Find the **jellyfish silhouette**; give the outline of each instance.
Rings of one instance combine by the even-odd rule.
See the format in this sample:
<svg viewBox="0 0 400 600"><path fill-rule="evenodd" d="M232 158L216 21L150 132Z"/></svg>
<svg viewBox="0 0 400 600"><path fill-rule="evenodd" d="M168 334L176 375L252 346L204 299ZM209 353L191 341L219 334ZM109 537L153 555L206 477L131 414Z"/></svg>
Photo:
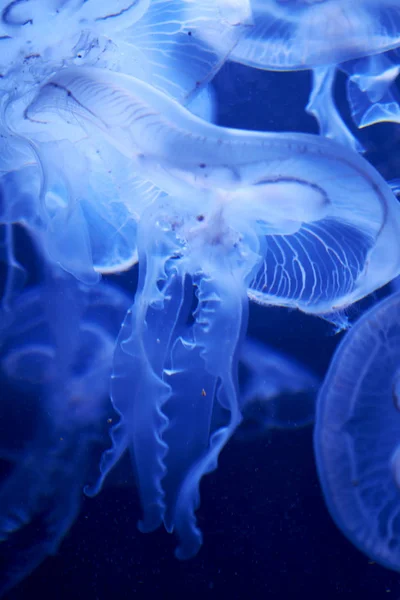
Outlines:
<svg viewBox="0 0 400 600"><path fill-rule="evenodd" d="M348 95L356 125L374 122L372 115L383 117L384 113L398 114L398 107L386 97L383 108L380 102L382 96L398 74L398 60L391 52L400 45L400 8L396 0L334 0L314 1L292 0L283 2L279 0L250 0L254 26L247 28L230 55L229 59L254 68L277 71L312 70L313 76L312 90L306 110L317 119L321 134L361 151L363 147L344 122L335 104L333 89L337 67L349 74Z"/></svg>
<svg viewBox="0 0 400 600"><path fill-rule="evenodd" d="M365 313L345 336L336 352L318 397L314 443L318 471L324 497L329 511L337 526L353 544L372 559L390 569L400 571L400 489L399 464L400 454L398 421L399 417L400 313L400 293L390 296Z"/></svg>
<svg viewBox="0 0 400 600"><path fill-rule="evenodd" d="M313 372L292 358L266 345L248 338L243 342L240 352L240 364L242 371L240 390L240 406L243 419L242 423L235 435L235 439L246 441L265 435L272 429L288 431L304 427L314 423L317 392L321 383Z"/></svg>
<svg viewBox="0 0 400 600"><path fill-rule="evenodd" d="M109 411L109 385L115 336L129 301L125 293L105 283L94 287L85 287L67 274L53 271L47 273L45 283L24 291L15 302L12 311L2 312L0 330L1 419L2 425L0 455L3 476L0 485L0 594L5 592L34 570L48 555L54 554L78 514L84 485L95 466L95 449L105 443L106 422ZM11 422L13 435L7 433Z"/></svg>
<svg viewBox="0 0 400 600"><path fill-rule="evenodd" d="M400 50L396 49L385 53L352 60L340 67L348 75L347 86L347 95L353 120L360 129L373 124L385 122L400 122L400 98L396 83L400 70Z"/></svg>

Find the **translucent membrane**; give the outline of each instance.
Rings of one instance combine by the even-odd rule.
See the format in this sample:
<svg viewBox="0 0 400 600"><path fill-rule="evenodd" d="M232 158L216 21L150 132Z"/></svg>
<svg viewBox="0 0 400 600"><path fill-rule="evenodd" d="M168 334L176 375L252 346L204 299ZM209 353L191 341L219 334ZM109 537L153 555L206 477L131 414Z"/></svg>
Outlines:
<svg viewBox="0 0 400 600"><path fill-rule="evenodd" d="M400 295L396 293L380 303L361 317L340 344L319 395L314 440L318 471L323 492L328 508L337 525L352 543L374 560L391 569L400 571L400 422L399 405L400 331Z"/></svg>

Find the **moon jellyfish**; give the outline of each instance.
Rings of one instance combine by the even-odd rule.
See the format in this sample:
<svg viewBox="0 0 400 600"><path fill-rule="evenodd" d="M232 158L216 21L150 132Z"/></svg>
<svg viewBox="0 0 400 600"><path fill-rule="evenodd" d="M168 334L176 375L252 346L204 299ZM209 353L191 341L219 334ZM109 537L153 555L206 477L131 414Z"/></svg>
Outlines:
<svg viewBox="0 0 400 600"><path fill-rule="evenodd" d="M142 16L135 24L113 36L114 47L107 46L105 58L100 57L101 64L105 60L115 66L113 70L122 72L146 81L184 104L191 100L212 78L219 70L240 38L251 23L251 13L248 1L226 0L219 2L212 0L204 0L198 3L191 0L151 0L147 9Z"/></svg>
<svg viewBox="0 0 400 600"><path fill-rule="evenodd" d="M330 513L336 524L351 542L372 559L390 569L400 571L400 461L398 426L400 399L399 372L400 360L400 294L396 292L364 314L344 338L336 352L318 398L316 422L314 441L318 471L324 497Z"/></svg>
<svg viewBox="0 0 400 600"><path fill-rule="evenodd" d="M351 61L342 66L348 76L347 87L347 95L350 106L352 117L357 126L361 128L377 123L386 122L400 122L400 97L395 83L400 71L400 51L399 49L387 53L371 56Z"/></svg>
<svg viewBox="0 0 400 600"><path fill-rule="evenodd" d="M180 541L176 555L183 559L195 555L203 540L195 519L201 478L217 467L217 457L242 420L238 382L238 361L247 326L248 298L265 305L276 304L299 308L309 313L324 315L340 310L396 276L400 267L400 253L396 251L400 224L400 208L390 188L367 162L348 149L315 135L250 132L222 128L199 119L171 97L133 77L83 68L62 70L44 84L25 112L27 129L40 120L42 130L50 131L54 123L74 122L101 151L109 145L130 163L132 172L157 186L162 193L152 202L136 204L139 282L134 304L128 312L116 343L111 391L113 404L121 419L112 431L112 446L103 456L99 483L86 491L90 494L98 492L106 476L127 449L131 452L143 511L140 530L151 531L163 524L169 532L175 531Z"/></svg>
<svg viewBox="0 0 400 600"><path fill-rule="evenodd" d="M10 83L15 86L16 79L19 86L39 81L42 73L50 73L56 64L59 68L66 61L98 60L104 48L105 41L101 34L113 34L120 29L128 27L143 16L149 4L149 0L114 0L112 9L107 10L103 2L76 0L15 0L1 3L0 34L0 46L1 50L0 65L1 74L3 79L0 87L8 89Z"/></svg>
<svg viewBox="0 0 400 600"><path fill-rule="evenodd" d="M400 42L400 28L399 24L400 8L396 0L361 0L355 3L350 0L249 0L253 18L253 24L244 38L239 41L232 54L233 58L248 65L258 68L263 63L276 70L295 70L308 69L329 64L338 64L354 58L380 53L397 47Z"/></svg>
<svg viewBox="0 0 400 600"><path fill-rule="evenodd" d="M72 189L61 185L60 165L46 178L47 188L45 193L43 182L43 170L44 160L39 164L37 155L28 144L19 144L13 136L3 138L0 145L3 152L0 162L4 170L0 177L0 229L3 240L0 245L0 260L6 264L5 288L2 300L4 307L11 304L13 300L23 288L26 276L25 269L17 259L15 243L15 226L20 226L28 233L37 251L44 261L62 265L65 270L73 274L82 281L93 284L100 277L93 269L93 255L87 227L81 207L72 196ZM119 255L125 231L121 226L117 233L114 226L114 255ZM13 162L13 168L7 170L8 162ZM11 161L5 160L7 155L11 156ZM58 152L66 145L60 144ZM66 158L61 164L66 165Z"/></svg>
<svg viewBox="0 0 400 600"><path fill-rule="evenodd" d="M132 170L172 197L196 196L197 200L183 202L185 207L200 206L192 212L205 215L202 230L214 229L218 222L206 216L209 208L220 206L223 214L236 230L242 220L256 222L263 244L262 259L249 286L249 297L258 302L298 307L306 312L328 313L357 300L394 277L399 267L399 257L395 251L390 262L386 260L389 244L396 248L399 224L399 207L395 197L385 182L369 164L353 152L320 137L303 134L277 134L242 131L219 127L201 120L165 94L134 78L93 69L65 69L47 82L26 109L24 127L31 128L33 121L40 120L44 131L64 120L73 118L94 142L99 153L110 144L123 156L132 161ZM138 221L148 203L140 200L136 207ZM156 137L152 132L156 126L159 132Z"/></svg>
<svg viewBox="0 0 400 600"><path fill-rule="evenodd" d="M362 150L361 145L345 124L336 107L333 92L336 69L349 61L383 53L397 48L400 43L400 8L396 0L330 0L316 1L291 0L284 2L277 0L250 0L253 17L253 27L247 29L230 55L231 60L256 68L277 71L287 71L311 69L313 73L312 91L306 110L318 120L321 134L357 149ZM373 56L370 60L377 64L377 60Z"/></svg>
<svg viewBox="0 0 400 600"><path fill-rule="evenodd" d="M110 145L93 142L82 129L71 122L52 129L51 134L36 121L30 133L21 129L26 106L49 75L68 65L73 65L79 70L84 65L95 65L100 69L133 72L185 104L195 113L213 120L215 112L215 103L208 82L223 63L247 22L249 11L238 7L226 14L210 0L199 5L188 0L114 1L112 11L102 3L90 1L33 0L24 3L18 0L1 5L0 43L7 60L0 64L0 88L1 154L0 165L2 196L0 258L10 266L3 303L4 307L22 288L25 274L15 258L12 226L17 224L27 228L48 259L85 283L96 283L100 275L128 270L137 260L136 241L136 223L138 211L156 198L160 193L151 182L131 174L129 157L118 156ZM200 38L199 30L211 32L216 41L211 48Z"/></svg>
<svg viewBox="0 0 400 600"><path fill-rule="evenodd" d="M18 224L24 226L47 254L47 258L58 264L83 282L94 283L99 279L96 273L108 274L128 270L137 260L136 243L136 221L140 203L145 205L155 200L160 193L152 184L132 175L129 160L118 155L108 146L99 147L90 143L81 130L81 137L72 143L64 139L41 140L39 146L35 143L36 152L29 144L12 136L4 137L0 144L2 155L0 162L4 174L0 179L0 224L5 226L4 237L12 238L11 224ZM188 106L189 110L210 120L215 119L215 102L212 89L207 85ZM4 254L7 263L15 266L14 278L23 277L12 255L13 244L10 239L4 246ZM9 287L17 291L20 286L10 281Z"/></svg>
<svg viewBox="0 0 400 600"><path fill-rule="evenodd" d="M235 439L246 440L265 435L270 429L294 430L314 423L316 396L321 381L307 368L288 356L254 340L247 339L243 342L240 354L240 365L244 371L242 377L243 381L240 391L240 404L243 421L235 435Z"/></svg>
<svg viewBox="0 0 400 600"><path fill-rule="evenodd" d="M83 66L91 65L105 70L120 71L142 78L184 103L195 97L217 72L249 23L250 11L247 5L236 5L230 1L228 13L215 4L214 0L205 0L201 3L185 0L116 0L109 8L105 2L91 1L35 0L25 1L15 0L5 5L0 16L0 88L15 98L17 93L28 93L52 73L68 65ZM203 35L214 40L211 45L204 41Z"/></svg>
<svg viewBox="0 0 400 600"><path fill-rule="evenodd" d="M2 428L0 454L3 475L0 485L0 539L1 543L0 576L0 595L30 573L50 554L54 554L78 514L83 487L95 465L94 460L104 440L106 419L109 414L109 383L115 339L122 317L129 303L124 293L110 285L84 286L65 274L53 271L42 284L24 291L13 305L13 311L1 314L0 337L1 413Z"/></svg>

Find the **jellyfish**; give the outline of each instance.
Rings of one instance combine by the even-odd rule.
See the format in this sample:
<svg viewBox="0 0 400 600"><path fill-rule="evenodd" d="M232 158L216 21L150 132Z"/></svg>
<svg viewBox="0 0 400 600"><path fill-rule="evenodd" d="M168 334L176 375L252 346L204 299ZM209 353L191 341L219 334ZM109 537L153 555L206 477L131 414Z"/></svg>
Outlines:
<svg viewBox="0 0 400 600"><path fill-rule="evenodd" d="M365 92L359 76L370 79L369 88L376 97L378 87L382 88L382 79L393 80L398 70L397 64L391 64L389 70L384 54L396 49L400 43L400 8L396 0L362 0L355 2L348 0L318 0L314 1L292 0L285 2L278 0L250 0L253 17L253 26L246 29L231 53L229 59L254 68L277 71L312 70L313 78L312 89L306 111L317 119L321 134L362 151L362 146L344 122L335 104L333 89L337 67L348 73L349 61L353 62L351 77L353 83L357 81L360 89ZM349 83L349 100L354 104L355 91Z"/></svg>
<svg viewBox="0 0 400 600"><path fill-rule="evenodd" d="M255 220L265 235L265 255L250 285L250 297L256 301L295 307L314 313L330 313L357 300L394 277L399 266L396 251L390 261L385 260L390 239L395 244L398 226L398 203L390 188L371 166L352 151L323 138L307 134L251 132L220 127L202 120L165 94L144 82L130 76L93 69L64 69L46 82L26 110L20 131L29 131L36 120L41 120L41 133L57 129L59 123L73 120L86 135L98 155L109 152L110 147L117 152L116 157L130 161L132 175L153 184L160 193L151 201L131 196L130 205L139 223L142 214L150 205L174 204L174 198L198 216L204 216L201 228L206 232L219 224L214 218L208 223L207 212L217 206L232 220ZM71 126L71 143L76 134ZM363 268L368 254L368 268Z"/></svg>
<svg viewBox="0 0 400 600"><path fill-rule="evenodd" d="M243 420L235 435L235 439L246 441L264 435L269 431L273 429L288 431L308 426L314 422L316 397L320 383L319 379L313 372L290 357L266 345L247 338L241 346L239 366L243 371L239 402Z"/></svg>
<svg viewBox="0 0 400 600"><path fill-rule="evenodd" d="M331 515L337 526L354 545L372 559L387 568L400 571L400 499L398 415L399 411L400 317L400 293L395 293L376 305L362 316L342 341L336 352L318 397L314 444L319 477L326 504Z"/></svg>
<svg viewBox="0 0 400 600"><path fill-rule="evenodd" d="M12 312L2 312L0 330L0 370L2 385L2 429L0 455L3 475L0 485L0 538L1 544L0 595L30 574L48 555L55 553L78 514L84 486L93 470L95 457L104 440L107 419L110 415L109 400L109 383L115 339L121 319L129 304L128 295L110 284L85 286L61 270L49 269L42 284L24 290L14 304ZM12 437L6 432L11 429Z"/></svg>
<svg viewBox="0 0 400 600"><path fill-rule="evenodd" d="M0 229L2 233L2 241L0 245L0 260L5 264L4 289L2 300L3 309L12 305L13 301L23 289L26 278L26 270L18 256L18 250L15 239L16 227L22 228L33 243L36 252L42 259L45 264L61 265L66 271L72 273L79 279L87 283L96 283L100 277L93 267L93 256L87 226L80 206L72 196L72 189L61 185L60 165L66 165L66 160L58 164L58 169L54 169L44 185L43 167L44 157L40 163L32 145L14 136L4 136L0 142L2 152L0 182ZM114 226L115 254L119 255L124 233L123 227L117 233Z"/></svg>
<svg viewBox="0 0 400 600"><path fill-rule="evenodd" d="M400 123L400 98L395 83L400 71L400 50L396 49L385 53L352 60L342 66L342 70L348 75L347 86L347 96L353 120L360 129L373 124L385 122Z"/></svg>
<svg viewBox="0 0 400 600"><path fill-rule="evenodd" d="M76 0L33 0L27 1L14 0L1 7L0 26L0 88L14 97L30 91L52 73L66 65L89 66L127 73L150 82L183 103L190 101L208 83L223 64L245 28L249 26L251 15L248 4L227 0L222 7L209 0L199 3L187 0L117 0L109 7L103 2ZM204 36L213 40L212 45L204 40Z"/></svg>
<svg viewBox="0 0 400 600"><path fill-rule="evenodd" d="M7 305L23 286L25 274L15 255L13 236L16 225L22 225L42 249L46 261L52 261L85 283L95 284L100 275L126 271L137 262L136 239L137 211L158 197L160 191L151 183L131 174L130 160L120 156L108 145L100 147L89 140L86 132L72 122L49 133L36 119L33 132L21 131L26 106L49 75L66 65L95 65L100 69L133 72L186 105L196 114L211 120L215 119L215 101L209 81L222 65L247 22L249 10L229 3L229 16L210 0L198 5L188 0L114 1L112 11L95 1L32 0L7 2L1 6L0 41L6 61L0 68L0 164L2 201L0 257L9 267L3 305ZM198 34L199 29L213 32L216 42L210 48Z"/></svg>
<svg viewBox="0 0 400 600"><path fill-rule="evenodd" d="M100 57L100 64L90 64L122 72L148 82L184 105L194 98L215 75L225 62L230 53L244 33L251 25L252 19L249 1L225 0L205 0L201 2L190 0L152 0L143 15L130 27L125 28L113 37L113 47L107 46L104 57Z"/></svg>
<svg viewBox="0 0 400 600"><path fill-rule="evenodd" d="M202 477L216 468L219 454L242 420L238 382L238 363L247 328L248 298L263 305L282 305L325 316L341 310L396 276L400 266L397 241L400 223L400 207L390 187L367 162L351 150L319 136L240 131L216 126L200 119L168 95L134 77L87 68L61 70L45 83L25 111L25 127L33 127L40 120L42 132L64 121L76 123L101 152L109 146L130 162L131 172L156 185L161 194L151 203L133 205L137 215L136 243L140 276L135 300L124 321L116 343L111 389L112 403L121 420L111 430L112 445L101 461L99 482L85 490L90 495L99 492L105 478L128 448L131 454L143 512L139 529L150 532L162 525L179 537L178 558L189 558L197 553L203 540L194 516L200 500L199 487Z"/></svg>
<svg viewBox="0 0 400 600"><path fill-rule="evenodd" d="M55 263L84 283L91 284L98 282L100 274L120 273L130 269L137 261L137 253L135 244L137 212L141 204L145 205L155 200L161 192L152 184L132 175L129 161L116 154L110 146L104 146L102 151L90 144L83 132L78 132L83 136L73 144L64 139L33 142L5 132L4 137L0 139L0 223L3 233L0 243L0 259L8 265L7 290L3 297L3 306L7 305L22 290L25 279L25 272L15 255L14 226L18 225L25 229L42 253L45 261ZM208 85L188 105L189 110L210 120L215 119L215 100L212 88Z"/></svg>

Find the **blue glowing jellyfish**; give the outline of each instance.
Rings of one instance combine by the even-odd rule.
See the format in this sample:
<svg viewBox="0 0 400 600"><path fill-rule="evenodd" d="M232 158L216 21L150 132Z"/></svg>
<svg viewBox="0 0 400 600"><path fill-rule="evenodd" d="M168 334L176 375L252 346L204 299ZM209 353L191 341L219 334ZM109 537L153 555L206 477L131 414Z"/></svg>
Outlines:
<svg viewBox="0 0 400 600"><path fill-rule="evenodd" d="M44 284L25 290L13 304L13 310L1 313L0 336L1 418L2 427L0 455L2 470L7 472L0 483L0 538L1 544L0 595L30 573L49 555L55 552L78 514L84 484L88 482L89 473L95 457L94 450L103 441L109 409L109 386L115 337L129 301L125 293L110 285L102 284L92 287L85 287L64 273L48 272Z"/></svg>
<svg viewBox="0 0 400 600"><path fill-rule="evenodd" d="M347 89L347 95L353 120L359 128L382 122L400 122L400 96L395 83L400 71L400 50L396 49L386 53L366 57L350 61L341 67L348 74Z"/></svg>
<svg viewBox="0 0 400 600"><path fill-rule="evenodd" d="M270 347L250 339L246 339L243 343L240 353L240 364L244 372L242 376L243 382L240 389L240 405L243 421L236 435L236 439L247 440L266 434L270 429L294 430L314 423L316 398L320 383L318 377L310 370L293 359Z"/></svg>
<svg viewBox="0 0 400 600"><path fill-rule="evenodd" d="M103 455L101 479L88 493L96 493L108 473L128 447L132 455L143 511L140 529L150 531L162 524L181 539L177 554L181 559L194 555L202 544L194 514L199 504L200 478L217 467L218 455L241 421L237 371L240 351L246 333L248 298L265 305L279 304L322 315L335 313L398 275L400 264L397 242L400 225L400 207L388 185L368 163L352 151L321 137L302 134L274 134L227 129L202 121L170 97L142 81L124 75L82 68L62 70L44 84L25 112L28 127L37 120L48 131L68 119L83 129L101 153L108 145L131 163L131 170L159 188L160 194L154 202L136 204L139 281L134 303L125 320L117 341L112 382L112 401L121 421L112 430L113 447Z"/></svg>
<svg viewBox="0 0 400 600"><path fill-rule="evenodd" d="M148 81L184 104L211 79L222 65L250 22L251 14L248 6L228 0L220 7L212 0L205 0L201 3L185 0L115 0L110 5L96 0L31 0L27 1L15 0L3 6L0 15L0 88L15 97L16 85L19 93L30 91L32 87L41 83L45 77L65 66L94 66L107 70L123 72ZM206 42L204 38L211 39L212 43Z"/></svg>
<svg viewBox="0 0 400 600"><path fill-rule="evenodd" d="M100 275L128 270L137 261L136 238L137 212L160 195L153 183L131 173L130 157L118 156L111 146L91 138L74 122L59 124L50 131L38 120L30 120L31 130L21 126L28 123L25 110L49 76L69 64L79 69L88 64L107 71L125 71L145 80L189 107L196 114L213 121L215 113L215 102L209 81L223 64L249 18L249 11L233 5L229 7L229 16L211 0L198 4L187 0L115 1L112 10L97 2L51 0L23 2L7 2L2 7L0 29L4 60L0 59L0 167L2 194L0 221L3 225L0 258L13 266L7 285L6 303L22 288L23 274L13 253L12 226L17 223L27 228L46 254L46 260L51 260L85 283L96 283ZM199 29L213 37L215 42L211 48L199 34Z"/></svg>
<svg viewBox="0 0 400 600"><path fill-rule="evenodd" d="M4 589L20 579L57 547L77 514L82 487L93 496L126 450L131 454L142 508L141 531L151 531L162 525L178 537L177 557L184 559L196 555L203 540L196 519L201 478L216 469L220 452L237 429L261 387L263 369L269 370L269 385L282 389L282 371L289 391L311 389L316 381L308 372L279 362L279 378L261 351L245 345L249 299L260 304L285 306L333 320L348 306L400 274L400 208L396 196L372 166L351 149L326 138L333 137L359 148L339 117L331 95L336 66L397 48L399 9L391 0L276 2L225 0L188 0L116 1L112 9L94 0L17 0L2 4L0 38L0 180L0 257L8 267L0 331L2 374L8 385L36 398L37 421L22 448L1 446L12 467L0 497L0 532L4 544L19 544L18 534L39 517L41 538L35 546L21 546L4 572ZM324 137L304 134L242 131L215 126L215 104L209 82L228 57L254 67L279 70L313 69L315 80L308 110L318 117ZM23 292L25 268L18 259L12 234L21 225L31 238L43 264L42 285ZM111 446L102 454L98 481L88 480L92 442L100 438L110 380L111 401L119 419L111 428ZM137 263L140 276L131 308L116 290L97 284L101 274L119 273ZM250 372L249 388L239 388L240 359ZM126 315L108 322L106 307ZM291 423L288 413L273 423Z"/></svg>
<svg viewBox="0 0 400 600"><path fill-rule="evenodd" d="M398 61L391 62L384 54L397 48L400 44L400 7L396 0L322 0L311 1L297 0L250 0L254 26L247 28L230 55L231 60L256 68L278 71L289 71L311 69L313 73L313 85L307 109L318 121L321 134L362 151L361 145L345 124L335 105L333 89L337 66L352 75L349 85L349 97L357 125L363 120L357 113L364 114L368 109L362 105L373 100L375 112L383 112L375 103L398 74Z"/></svg>
<svg viewBox="0 0 400 600"><path fill-rule="evenodd" d="M171 206L172 215L181 203L185 211L195 217L204 212L204 220L197 226L208 235L218 237L218 227L231 220L233 232L244 222L256 222L262 239L268 242L256 275L250 284L250 297L259 302L295 306L309 312L327 313L355 301L376 287L384 284L397 274L398 254L392 252L390 261L385 260L390 240L395 244L399 223L397 200L387 185L371 166L353 152L316 136L301 134L276 134L241 131L219 127L201 120L163 93L134 78L93 69L68 70L62 71L45 84L25 112L27 128L34 119L41 119L41 130L49 130L72 116L91 139L99 154L112 146L122 158L129 158L132 172L153 183L161 192L153 207ZM151 203L131 194L130 206L138 219ZM206 213L215 208L216 213L210 223ZM183 214L176 224L177 229L186 220ZM155 127L160 132L156 137L151 133ZM363 268L368 254L368 269ZM223 211L219 219L217 207Z"/></svg>
<svg viewBox="0 0 400 600"><path fill-rule="evenodd" d="M400 528L399 425L400 307L400 296L397 292L378 304L360 318L343 340L334 357L318 398L316 422L314 441L319 477L327 506L336 524L352 543L371 558L390 569L400 571Z"/></svg>

